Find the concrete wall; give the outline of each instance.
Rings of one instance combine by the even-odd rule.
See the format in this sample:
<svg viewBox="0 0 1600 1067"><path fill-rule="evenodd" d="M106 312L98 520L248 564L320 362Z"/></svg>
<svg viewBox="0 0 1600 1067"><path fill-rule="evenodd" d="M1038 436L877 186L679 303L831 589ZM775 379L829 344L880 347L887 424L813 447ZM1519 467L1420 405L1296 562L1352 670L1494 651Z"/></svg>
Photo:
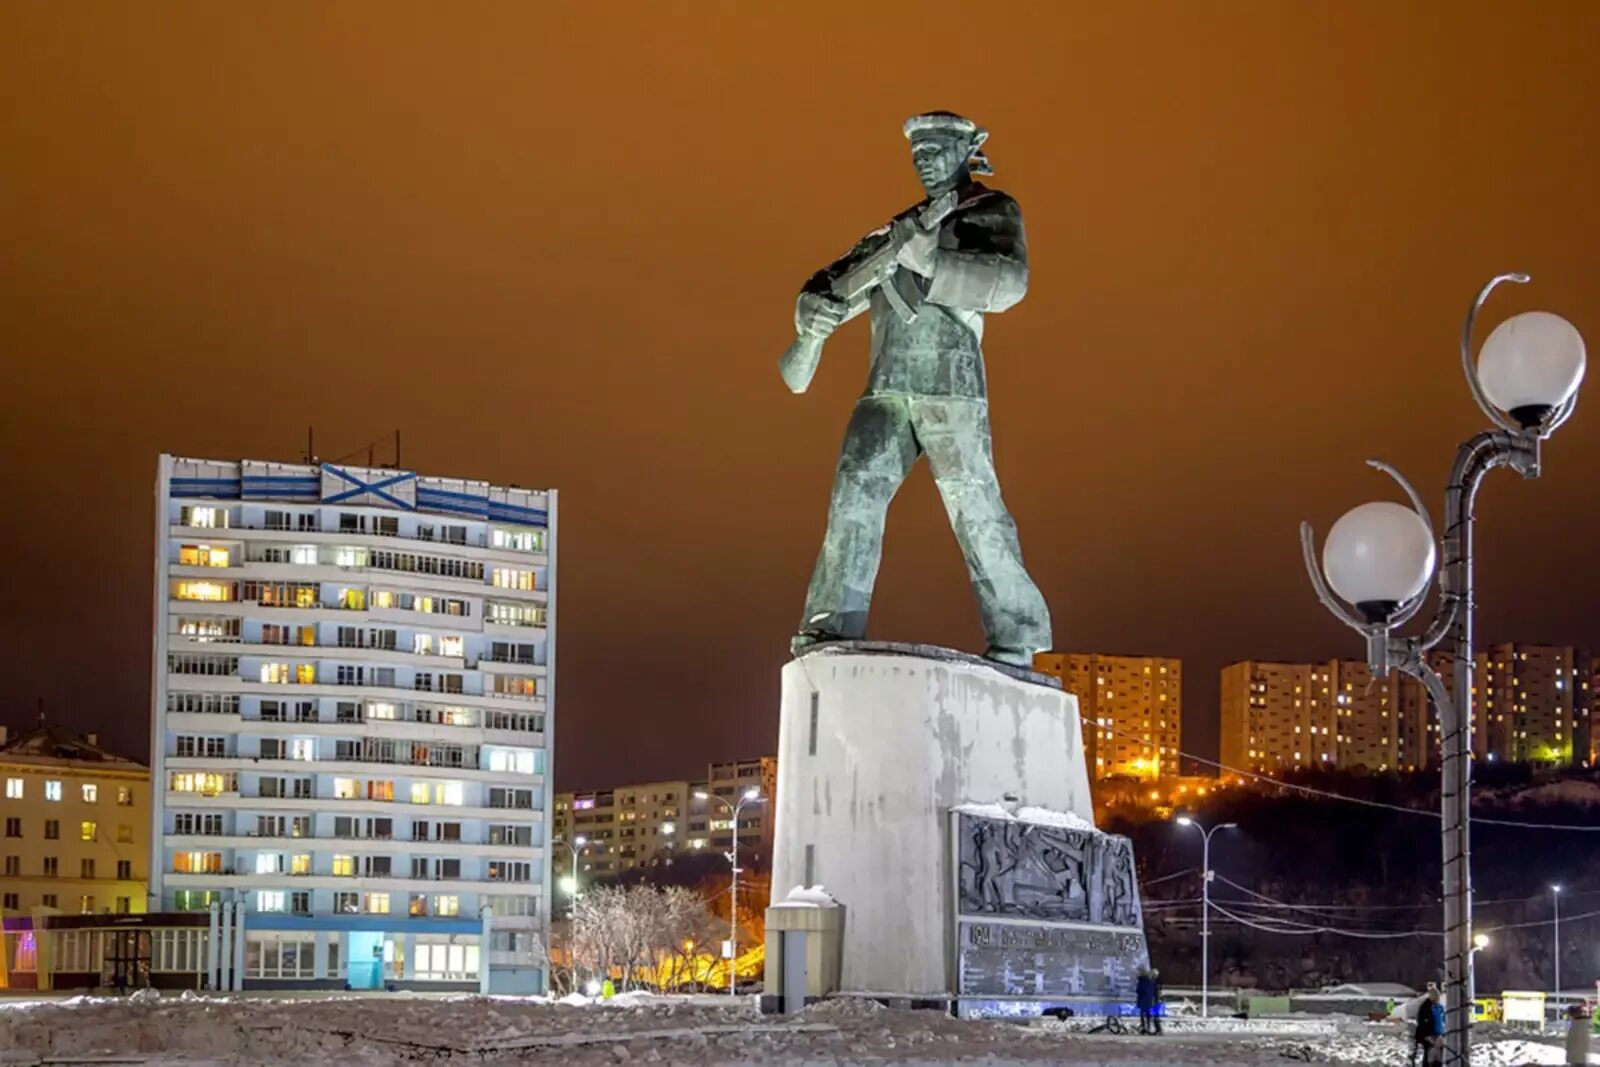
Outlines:
<svg viewBox="0 0 1600 1067"><path fill-rule="evenodd" d="M1075 699L1039 676L1000 669L976 658L916 646L917 655L895 646L832 646L796 659L783 668L773 887L774 904L806 879L809 848L811 884L822 884L847 910L841 979L843 991L934 995L951 992L951 868L948 809L963 802L997 802L1009 792L1026 805L1073 812L1092 822L1093 814Z"/></svg>

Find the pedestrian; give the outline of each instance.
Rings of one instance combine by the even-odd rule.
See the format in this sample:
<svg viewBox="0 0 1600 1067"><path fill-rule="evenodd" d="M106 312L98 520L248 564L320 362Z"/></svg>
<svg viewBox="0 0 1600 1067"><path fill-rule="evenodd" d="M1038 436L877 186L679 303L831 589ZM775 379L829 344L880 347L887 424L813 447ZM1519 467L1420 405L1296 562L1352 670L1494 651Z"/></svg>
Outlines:
<svg viewBox="0 0 1600 1067"><path fill-rule="evenodd" d="M1569 1010L1569 1025L1565 1045L1565 1062L1569 1065L1577 1064L1586 1067L1589 1063L1589 1053L1591 1041L1591 1011L1586 1003L1572 1006Z"/></svg>
<svg viewBox="0 0 1600 1067"><path fill-rule="evenodd" d="M1444 1024L1444 1012L1438 989L1433 983L1429 983L1427 995L1418 1008L1415 1021L1414 1036L1409 1062L1416 1065L1419 1049L1422 1054L1421 1063L1426 1067L1442 1063Z"/></svg>
<svg viewBox="0 0 1600 1067"><path fill-rule="evenodd" d="M1152 968L1150 972L1152 1004L1151 1017L1154 1034L1158 1035L1162 1034L1162 990L1159 969Z"/></svg>
<svg viewBox="0 0 1600 1067"><path fill-rule="evenodd" d="M1146 1035L1153 1033L1154 1013L1156 998L1156 985L1152 970L1142 967L1138 971L1136 985L1136 999L1140 1020L1140 1033Z"/></svg>

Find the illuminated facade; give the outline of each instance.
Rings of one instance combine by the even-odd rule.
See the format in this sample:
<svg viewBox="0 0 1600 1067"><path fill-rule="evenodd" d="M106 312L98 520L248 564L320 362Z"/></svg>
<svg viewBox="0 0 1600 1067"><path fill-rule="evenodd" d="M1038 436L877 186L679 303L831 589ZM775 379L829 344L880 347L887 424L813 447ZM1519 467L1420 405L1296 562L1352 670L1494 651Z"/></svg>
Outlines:
<svg viewBox="0 0 1600 1067"><path fill-rule="evenodd" d="M559 875L571 872L572 852L560 846L580 835L587 839L577 863L579 872L607 875L671 862L674 854L704 850L727 851L732 845L732 818L722 802L695 797L701 791L732 804L752 788L768 801L745 804L739 815L740 854L744 863L764 864L771 856L773 821L768 806L776 788L777 761L773 756L756 759L710 764L705 780L680 780L634 784L596 791L556 794L551 829Z"/></svg>
<svg viewBox="0 0 1600 1067"><path fill-rule="evenodd" d="M150 774L144 766L101 749L94 734L79 738L49 726L8 739L6 729L0 727L0 857L0 909L9 914L43 908L69 913L141 913L146 912L150 822Z"/></svg>
<svg viewBox="0 0 1600 1067"><path fill-rule="evenodd" d="M1224 668L1221 675L1221 763L1264 774L1316 766L1377 771L1426 769L1438 765L1440 741L1438 724L1420 682L1396 672L1375 683L1364 661L1338 660L1315 664L1243 662ZM1590 721L1590 695L1595 679L1595 662L1585 651L1566 646L1506 644L1489 647L1475 658L1474 755L1492 761L1563 765L1594 761L1595 741ZM1450 689L1454 678L1447 656L1436 652L1428 658Z"/></svg>
<svg viewBox="0 0 1600 1067"><path fill-rule="evenodd" d="M555 620L556 494L386 469L162 458L158 474L152 755L154 792L150 891L163 910L186 910L242 900L246 910L245 985L459 988L512 992L541 991L550 877L546 830Z"/></svg>
<svg viewBox="0 0 1600 1067"><path fill-rule="evenodd" d="M1568 646L1501 644L1487 647L1476 657L1473 746L1476 757L1497 761L1557 765L1592 763L1594 754L1589 708L1596 664L1587 651Z"/></svg>
<svg viewBox="0 0 1600 1067"><path fill-rule="evenodd" d="M1084 745L1092 780L1121 775L1143 778L1175 777L1179 774L1182 712L1182 684L1181 661L1175 658L1081 654L1053 651L1036 654L1034 669L1060 679L1065 690L1077 696L1084 735Z"/></svg>

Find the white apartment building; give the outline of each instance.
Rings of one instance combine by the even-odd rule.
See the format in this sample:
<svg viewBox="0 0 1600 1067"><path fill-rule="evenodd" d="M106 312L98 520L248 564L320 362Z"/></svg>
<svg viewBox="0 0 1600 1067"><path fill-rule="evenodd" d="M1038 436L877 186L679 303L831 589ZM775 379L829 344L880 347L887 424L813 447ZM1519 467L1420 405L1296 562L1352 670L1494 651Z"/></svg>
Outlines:
<svg viewBox="0 0 1600 1067"><path fill-rule="evenodd" d="M380 468L162 457L157 478L150 893L156 910L205 910L228 902L244 905L243 987L456 988L508 993L543 991L551 874L546 819L551 803L549 764L555 652L557 494Z"/></svg>

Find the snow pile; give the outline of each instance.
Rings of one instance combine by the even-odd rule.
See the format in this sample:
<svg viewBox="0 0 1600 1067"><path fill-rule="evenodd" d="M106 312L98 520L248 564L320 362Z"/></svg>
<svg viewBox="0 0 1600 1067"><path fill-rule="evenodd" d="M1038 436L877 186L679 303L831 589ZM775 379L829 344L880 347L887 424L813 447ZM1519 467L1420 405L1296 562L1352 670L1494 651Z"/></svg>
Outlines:
<svg viewBox="0 0 1600 1067"><path fill-rule="evenodd" d="M1098 832L1092 822L1074 813L1029 806L1021 807L1014 813L1001 804L968 802L955 806L953 810L959 813L998 820L1011 821L1083 831Z"/></svg>
<svg viewBox="0 0 1600 1067"><path fill-rule="evenodd" d="M953 1063L999 1067L1225 1067L1283 1067L1286 1061L1368 1067L1399 1067L1408 1061L1410 1037L1401 1026L1372 1027L1347 1019L1342 1033L1289 1035L1174 1028L1160 1038L1070 1031L1057 1025L957 1020L937 1011L893 1010L867 997L836 997L810 1007L795 1018L759 1017L747 998L621 994L602 1004L584 997L554 1003L538 998L348 993L321 995L168 996L146 1004L123 997L0 1003L0 1063L17 1054L27 1063L42 1057L69 1063L123 1055L152 1067L299 1067L324 1063L370 1067L416 1062L560 1063L560 1067L615 1067L619 1064L692 1064L696 1067L819 1067L865 1063L883 1067L930 1067ZM1560 1048L1493 1027L1475 1031L1474 1067L1518 1067L1563 1063Z"/></svg>
<svg viewBox="0 0 1600 1067"><path fill-rule="evenodd" d="M819 908L837 906L837 902L821 885L806 887L797 885L790 890L782 902L772 906L780 907Z"/></svg>

